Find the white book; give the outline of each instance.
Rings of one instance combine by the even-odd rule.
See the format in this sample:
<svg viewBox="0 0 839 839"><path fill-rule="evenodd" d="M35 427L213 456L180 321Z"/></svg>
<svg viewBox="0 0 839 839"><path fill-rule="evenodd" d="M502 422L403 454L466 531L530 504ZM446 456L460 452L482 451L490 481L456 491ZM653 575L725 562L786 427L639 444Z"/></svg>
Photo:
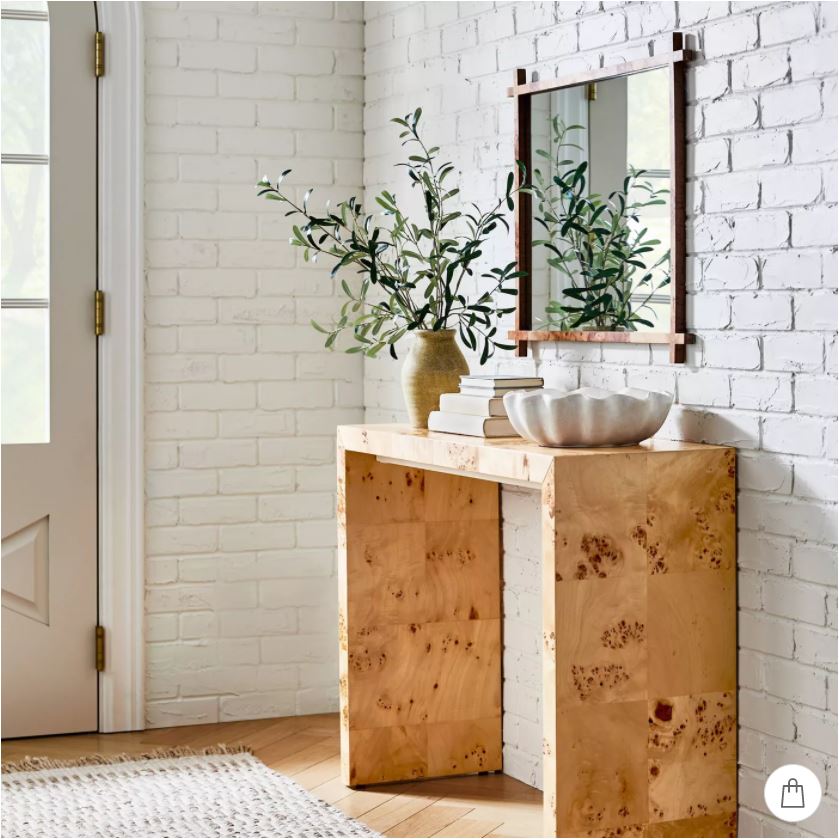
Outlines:
<svg viewBox="0 0 839 839"><path fill-rule="evenodd" d="M493 388L475 387L461 384L460 389L460 393L465 395L489 397L499 397L511 391L528 390L536 390L541 389L541 386L523 386L519 385L509 386L500 386Z"/></svg>
<svg viewBox="0 0 839 839"><path fill-rule="evenodd" d="M460 387L495 389L502 388L513 388L540 387L544 385L544 380L540 377L528 377L507 375L475 374L460 376Z"/></svg>
<svg viewBox="0 0 839 839"><path fill-rule="evenodd" d="M440 396L440 408L441 412L489 417L506 417L507 414L503 404L503 398L483 395L471 395L460 393L447 393Z"/></svg>
<svg viewBox="0 0 839 839"><path fill-rule="evenodd" d="M518 436L509 420L505 417L485 417L451 413L440 411L434 411L429 414L428 425L429 430L477 437L492 438L514 436Z"/></svg>

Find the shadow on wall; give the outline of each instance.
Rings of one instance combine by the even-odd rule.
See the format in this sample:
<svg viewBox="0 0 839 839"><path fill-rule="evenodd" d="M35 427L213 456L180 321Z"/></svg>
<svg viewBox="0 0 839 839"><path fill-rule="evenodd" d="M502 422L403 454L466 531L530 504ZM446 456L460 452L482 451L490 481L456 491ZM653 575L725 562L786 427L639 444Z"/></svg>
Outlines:
<svg viewBox="0 0 839 839"><path fill-rule="evenodd" d="M733 446L739 449L756 449L759 445L759 437L755 435L756 428L739 422L729 414L721 414L706 410L701 410L675 404L671 411L666 428L666 433L661 434L664 438L691 442Z"/></svg>

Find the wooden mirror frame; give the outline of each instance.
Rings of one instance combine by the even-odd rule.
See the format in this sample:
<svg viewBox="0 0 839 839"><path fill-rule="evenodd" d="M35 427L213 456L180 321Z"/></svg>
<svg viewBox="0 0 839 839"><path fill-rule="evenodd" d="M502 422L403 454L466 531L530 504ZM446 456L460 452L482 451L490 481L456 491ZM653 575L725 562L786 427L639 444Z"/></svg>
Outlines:
<svg viewBox="0 0 839 839"><path fill-rule="evenodd" d="M685 120L685 63L693 58L691 51L684 49L682 33L673 32L673 52L615 66L550 80L527 82L527 70L516 69L514 83L507 95L515 99L516 114L515 159L524 163L528 174L532 166L531 133L531 96L537 94L662 68L669 68L671 143L671 171L670 180L671 202L671 319L669 332L549 331L533 331L531 285L532 259L532 195L522 192L517 193L515 216L516 237L515 244L518 270L526 272L519 280L514 330L508 331L508 337L516 342L515 356L527 356L528 342L555 341L649 344L666 344L670 346L670 362L685 363L686 345L694 342L694 336L686 332L686 293L685 289L686 241L685 159L686 155ZM525 173L516 165L517 186L521 185Z"/></svg>

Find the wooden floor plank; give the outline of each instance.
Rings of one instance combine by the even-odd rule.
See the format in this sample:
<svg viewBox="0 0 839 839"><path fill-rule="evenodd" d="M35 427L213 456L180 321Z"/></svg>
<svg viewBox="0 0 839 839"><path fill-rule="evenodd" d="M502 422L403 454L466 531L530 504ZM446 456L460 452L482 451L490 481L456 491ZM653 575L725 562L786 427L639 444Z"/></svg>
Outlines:
<svg viewBox="0 0 839 839"><path fill-rule="evenodd" d="M337 752L328 758L319 762L292 776L294 780L306 789L310 790L324 783L339 777L340 771L340 754Z"/></svg>
<svg viewBox="0 0 839 839"><path fill-rule="evenodd" d="M474 837L484 837L501 828L502 822L491 820L483 820L474 818L471 810L468 815L455 821L431 836L450 837L454 839L468 839Z"/></svg>
<svg viewBox="0 0 839 839"><path fill-rule="evenodd" d="M287 738L300 734L309 735L309 729L296 721L301 718L285 718L275 721L270 725L250 735L244 739L244 743L252 748L257 755L271 746ZM318 737L323 736L316 733L311 737Z"/></svg>
<svg viewBox="0 0 839 839"><path fill-rule="evenodd" d="M461 798L485 799L491 801L495 800L528 802L541 801L542 795L540 791L502 773L492 773L487 775L473 775L450 778L433 779L422 782L425 790L440 797L454 795Z"/></svg>
<svg viewBox="0 0 839 839"><path fill-rule="evenodd" d="M389 837L423 837L433 835L471 812L468 808L446 806L444 802L438 802L429 806L386 831L385 835Z"/></svg>
<svg viewBox="0 0 839 839"><path fill-rule="evenodd" d="M275 770L294 778L296 775L328 758L337 756L339 752L339 745L331 738L318 740L308 747L286 757L274 764L270 764Z"/></svg>
<svg viewBox="0 0 839 839"><path fill-rule="evenodd" d="M193 747L193 744L208 736L212 739L221 736L235 736L236 732L252 726L254 721L245 721L237 723L216 723L174 727L147 730L138 734L149 742L154 742L162 746L167 745L180 745Z"/></svg>
<svg viewBox="0 0 839 839"><path fill-rule="evenodd" d="M306 722L302 730L310 731L313 733L319 733L323 736L333 736L340 737L340 727L337 715L331 714L328 715L322 714L296 718Z"/></svg>
<svg viewBox="0 0 839 839"><path fill-rule="evenodd" d="M397 793L391 791L385 786L379 789L363 790L352 790L347 796L336 801L335 806L342 810L349 817L362 819L365 815L384 803L396 797Z"/></svg>
<svg viewBox="0 0 839 839"><path fill-rule="evenodd" d="M505 837L537 837L542 835L543 827L543 818L540 805L538 813L520 814L507 819L497 828L493 832L493 834Z"/></svg>
<svg viewBox="0 0 839 839"><path fill-rule="evenodd" d="M415 815L435 803L438 799L434 799L422 794L413 795L409 794L396 795L390 800L364 814L363 821L374 830L380 833L384 833L398 824Z"/></svg>
<svg viewBox="0 0 839 839"><path fill-rule="evenodd" d="M454 837L498 836L503 838L540 836L542 825L542 793L500 773L381 785L353 790L341 783L339 722L337 713L306 716L153 729L145 731L102 735L96 733L3 741L2 760L18 760L27 756L44 756L60 759L72 759L93 754L142 753L175 746L199 748L219 743L248 745L266 765L293 778L318 797L387 836Z"/></svg>
<svg viewBox="0 0 839 839"><path fill-rule="evenodd" d="M340 800L347 797L352 792L344 785L339 773L336 776L316 786L312 787L309 791L319 799L325 802L333 805Z"/></svg>
<svg viewBox="0 0 839 839"><path fill-rule="evenodd" d="M323 738L299 732L294 733L275 741L266 746L255 751L256 756L276 771L284 772L284 762L288 760L294 755L323 741Z"/></svg>
<svg viewBox="0 0 839 839"><path fill-rule="evenodd" d="M196 733L188 742L183 744L197 749L214 746L220 743L231 745L240 743L251 734L258 732L264 726L264 721L256 720L231 723L222 723L215 726L204 726L202 731Z"/></svg>
<svg viewBox="0 0 839 839"><path fill-rule="evenodd" d="M541 801L536 805L519 802L505 802L501 801L489 803L485 802L476 805L473 800L454 797L449 797L445 799L447 803L453 806L472 806L472 817L488 820L497 820L503 823L510 821L520 822L532 816L540 820L542 816L541 809Z"/></svg>

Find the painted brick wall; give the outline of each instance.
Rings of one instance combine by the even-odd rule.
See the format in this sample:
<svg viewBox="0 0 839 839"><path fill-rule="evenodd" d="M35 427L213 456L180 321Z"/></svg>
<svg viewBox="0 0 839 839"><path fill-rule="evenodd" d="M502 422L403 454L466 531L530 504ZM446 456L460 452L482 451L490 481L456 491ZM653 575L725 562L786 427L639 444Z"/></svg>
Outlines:
<svg viewBox="0 0 839 839"><path fill-rule="evenodd" d="M504 94L516 66L536 70L544 78L622 62L668 49L668 35L674 28L688 33L702 57L689 71L689 199L688 323L700 338L684 367L669 366L664 349L635 346L540 345L528 360L501 359L493 366L504 371L539 372L551 386L647 386L675 390L679 401L662 435L738 446L739 452L739 565L742 836L835 835L836 823L836 167L836 4L807 2L513 3L471 2L365 3L365 186L368 196L384 186L408 198L406 184L392 167L401 154L389 118L423 106L429 137L442 146L461 170L469 198L485 199L497 193L512 162L513 109ZM539 783L538 533L533 526L536 498L518 489L503 494L506 591L505 767L529 783ZM779 764L804 762L818 773L829 795L817 814L801 826L782 825L767 815L762 795L764 777ZM397 365L384 359L365 362L364 400L370 422L403 418ZM501 237L489 257L511 260L512 239Z"/></svg>
<svg viewBox="0 0 839 839"><path fill-rule="evenodd" d="M334 309L333 286L326 269L304 265L288 246L289 225L278 205L256 198L253 185L264 172L274 177L290 165L295 191L317 187L312 201L361 191L362 3L155 2L145 4L146 58L146 120L147 622L147 724L161 726L337 710L337 675L334 486L335 425L361 420L361 363L353 357L326 353L308 321Z"/></svg>

